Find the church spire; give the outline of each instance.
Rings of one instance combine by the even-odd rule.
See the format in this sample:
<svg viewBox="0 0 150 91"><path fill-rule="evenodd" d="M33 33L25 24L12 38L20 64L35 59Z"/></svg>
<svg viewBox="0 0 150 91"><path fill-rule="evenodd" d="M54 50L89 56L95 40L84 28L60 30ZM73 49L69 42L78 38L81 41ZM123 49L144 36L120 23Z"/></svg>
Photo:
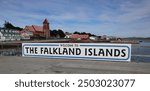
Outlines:
<svg viewBox="0 0 150 91"><path fill-rule="evenodd" d="M46 18L43 23L44 24L49 24L48 20L46 19L48 18Z"/></svg>
<svg viewBox="0 0 150 91"><path fill-rule="evenodd" d="M47 39L48 39L50 38L50 34L49 23L47 19L45 19L43 23L43 27L44 35L46 38Z"/></svg>

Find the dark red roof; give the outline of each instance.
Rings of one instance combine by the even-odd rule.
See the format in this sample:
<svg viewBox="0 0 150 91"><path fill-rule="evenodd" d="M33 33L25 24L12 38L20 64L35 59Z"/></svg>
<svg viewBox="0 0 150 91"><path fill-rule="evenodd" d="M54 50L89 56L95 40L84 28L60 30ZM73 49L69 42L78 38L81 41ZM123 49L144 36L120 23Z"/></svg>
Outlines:
<svg viewBox="0 0 150 91"><path fill-rule="evenodd" d="M26 26L25 29L26 30L33 32L35 32L34 28L31 26Z"/></svg>
<svg viewBox="0 0 150 91"><path fill-rule="evenodd" d="M26 26L25 29L26 30L33 32L44 32L43 29L43 27L41 26L31 25L33 26Z"/></svg>
<svg viewBox="0 0 150 91"><path fill-rule="evenodd" d="M32 25L32 27L33 27L35 31L40 32L44 32L43 27L41 26Z"/></svg>
<svg viewBox="0 0 150 91"><path fill-rule="evenodd" d="M77 38L84 39L88 39L89 37L89 35L82 35L76 34L72 34L70 37L70 38L77 39Z"/></svg>

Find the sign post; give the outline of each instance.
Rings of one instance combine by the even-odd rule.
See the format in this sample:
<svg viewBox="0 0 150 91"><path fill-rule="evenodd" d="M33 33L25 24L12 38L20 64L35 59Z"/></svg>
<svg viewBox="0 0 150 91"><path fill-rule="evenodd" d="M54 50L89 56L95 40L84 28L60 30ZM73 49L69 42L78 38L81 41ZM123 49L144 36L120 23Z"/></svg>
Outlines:
<svg viewBox="0 0 150 91"><path fill-rule="evenodd" d="M121 44L99 43L23 43L22 46L22 56L29 57L36 57L53 58L59 58L76 59L95 60L113 61L131 61L131 44Z"/></svg>

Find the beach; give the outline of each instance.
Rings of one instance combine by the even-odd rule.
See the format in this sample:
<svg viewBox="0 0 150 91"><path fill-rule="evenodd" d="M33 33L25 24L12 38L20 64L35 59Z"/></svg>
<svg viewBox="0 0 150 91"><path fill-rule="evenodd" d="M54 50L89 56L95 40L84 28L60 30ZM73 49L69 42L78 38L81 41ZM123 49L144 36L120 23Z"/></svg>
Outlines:
<svg viewBox="0 0 150 91"><path fill-rule="evenodd" d="M18 56L1 56L0 59L0 74L149 74L150 72L150 63L136 62L121 62L103 61L83 60L64 59L57 59L39 58L34 58Z"/></svg>

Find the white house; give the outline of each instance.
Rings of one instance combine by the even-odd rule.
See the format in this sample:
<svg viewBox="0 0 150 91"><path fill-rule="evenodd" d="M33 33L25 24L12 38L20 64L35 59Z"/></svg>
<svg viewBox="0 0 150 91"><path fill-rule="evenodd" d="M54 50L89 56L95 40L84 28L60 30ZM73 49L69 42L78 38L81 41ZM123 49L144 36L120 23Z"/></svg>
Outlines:
<svg viewBox="0 0 150 91"><path fill-rule="evenodd" d="M72 34L73 33L66 32L65 35L67 35L63 38L70 38Z"/></svg>
<svg viewBox="0 0 150 91"><path fill-rule="evenodd" d="M70 38L71 35L67 35L63 38Z"/></svg>
<svg viewBox="0 0 150 91"><path fill-rule="evenodd" d="M20 33L21 39L26 40L32 39L31 38L32 35L33 37L33 32L24 30L23 29Z"/></svg>
<svg viewBox="0 0 150 91"><path fill-rule="evenodd" d="M19 40L21 39L20 35L20 31L12 29L8 29L0 28L0 41L6 41Z"/></svg>
<svg viewBox="0 0 150 91"><path fill-rule="evenodd" d="M94 41L98 40L98 37L96 36L90 36L89 38L90 40L94 40Z"/></svg>

